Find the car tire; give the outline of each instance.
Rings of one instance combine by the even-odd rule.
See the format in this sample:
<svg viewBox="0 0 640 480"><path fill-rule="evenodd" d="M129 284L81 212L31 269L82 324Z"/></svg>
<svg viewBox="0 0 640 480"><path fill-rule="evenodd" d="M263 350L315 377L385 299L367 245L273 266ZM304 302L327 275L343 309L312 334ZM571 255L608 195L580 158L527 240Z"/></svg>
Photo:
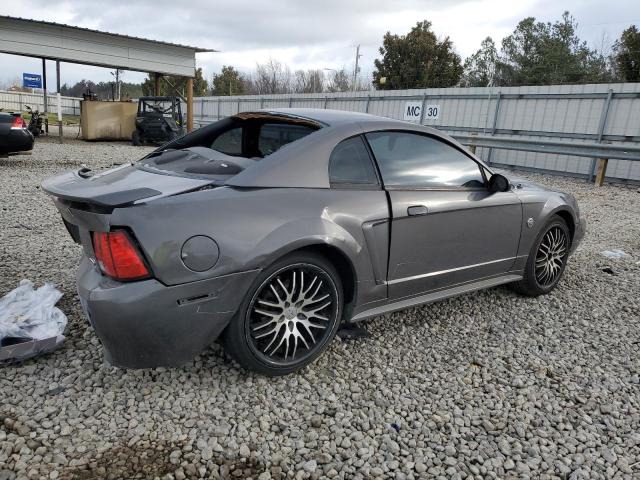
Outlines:
<svg viewBox="0 0 640 480"><path fill-rule="evenodd" d="M334 266L322 256L309 252L298 252L282 258L260 273L249 290L236 315L223 333L222 340L225 351L244 368L268 376L281 376L297 371L314 361L324 351L336 334L342 316L343 302L343 293L341 280Z"/></svg>
<svg viewBox="0 0 640 480"><path fill-rule="evenodd" d="M523 295L533 297L548 293L556 287L564 272L569 254L571 239L569 228L566 223L561 217L554 215L537 236L530 251L525 268L523 279L510 285L514 290Z"/></svg>
<svg viewBox="0 0 640 480"><path fill-rule="evenodd" d="M135 146L140 146L143 144L142 143L139 131L138 130L134 130L132 134L132 145Z"/></svg>

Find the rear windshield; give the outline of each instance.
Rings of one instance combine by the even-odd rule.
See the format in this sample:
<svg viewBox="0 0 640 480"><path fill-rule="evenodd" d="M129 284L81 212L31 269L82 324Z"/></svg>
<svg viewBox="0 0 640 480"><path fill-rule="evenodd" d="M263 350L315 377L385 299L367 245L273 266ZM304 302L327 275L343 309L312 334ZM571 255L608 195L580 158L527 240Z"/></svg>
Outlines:
<svg viewBox="0 0 640 480"><path fill-rule="evenodd" d="M189 134L157 150L136 164L138 168L159 173L195 177L205 177L222 182L246 169L289 144L307 136L320 128L320 125L308 120L261 113L249 113L227 118Z"/></svg>

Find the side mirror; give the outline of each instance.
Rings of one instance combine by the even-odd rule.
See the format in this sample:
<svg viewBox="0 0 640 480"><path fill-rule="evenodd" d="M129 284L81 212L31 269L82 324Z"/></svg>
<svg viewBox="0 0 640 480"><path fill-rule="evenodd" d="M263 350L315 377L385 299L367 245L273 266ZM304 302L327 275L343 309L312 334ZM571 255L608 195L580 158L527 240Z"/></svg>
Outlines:
<svg viewBox="0 0 640 480"><path fill-rule="evenodd" d="M491 193L502 192L507 192L510 188L510 184L508 179L504 176L496 173L491 176L488 183L488 188Z"/></svg>

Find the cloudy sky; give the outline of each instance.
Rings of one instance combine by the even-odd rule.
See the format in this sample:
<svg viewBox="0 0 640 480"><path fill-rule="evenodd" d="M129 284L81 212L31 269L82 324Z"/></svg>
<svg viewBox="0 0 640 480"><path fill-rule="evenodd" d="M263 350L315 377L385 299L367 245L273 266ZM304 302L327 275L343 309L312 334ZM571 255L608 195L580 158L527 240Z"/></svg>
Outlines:
<svg viewBox="0 0 640 480"><path fill-rule="evenodd" d="M94 0L31 0L27 2L0 1L0 14L62 23L111 32L216 49L221 52L198 54L198 62L208 78L223 65L233 65L242 71L249 72L260 62L273 58L290 65L292 69L305 68L353 68L356 44L361 46L363 72L371 72L385 31L404 35L418 20L429 19L439 37L450 36L459 54L464 58L477 50L482 39L489 35L497 41L508 35L522 17L533 16L542 21L554 21L560 18L564 10L569 10L579 22L579 35L593 47L612 43L631 23L640 24L640 2L635 0L458 0L324 0L313 2L298 0L237 0L221 2L217 0L191 0L185 3L175 0L113 0L98 2ZM0 83L20 77L22 72L39 73L41 63L36 59L0 54ZM108 69L67 64L63 64L61 81L71 84L83 78L99 81L111 79ZM122 80L141 81L146 75L128 71ZM54 75L53 61L49 64L48 75Z"/></svg>

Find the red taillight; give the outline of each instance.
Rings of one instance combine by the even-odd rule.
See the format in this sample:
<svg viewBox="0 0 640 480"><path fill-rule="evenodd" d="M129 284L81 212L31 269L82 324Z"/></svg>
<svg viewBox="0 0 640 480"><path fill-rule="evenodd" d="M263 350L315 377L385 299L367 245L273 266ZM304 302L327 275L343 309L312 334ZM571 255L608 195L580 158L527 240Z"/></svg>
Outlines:
<svg viewBox="0 0 640 480"><path fill-rule="evenodd" d="M11 127L12 130L21 129L22 129L26 128L26 124L22 118L20 117L14 117Z"/></svg>
<svg viewBox="0 0 640 480"><path fill-rule="evenodd" d="M93 238L94 252L99 265L103 273L117 280L138 280L151 277L150 273L142 258L141 254L133 243L128 233L123 230L116 230L112 232L93 232Z"/></svg>

